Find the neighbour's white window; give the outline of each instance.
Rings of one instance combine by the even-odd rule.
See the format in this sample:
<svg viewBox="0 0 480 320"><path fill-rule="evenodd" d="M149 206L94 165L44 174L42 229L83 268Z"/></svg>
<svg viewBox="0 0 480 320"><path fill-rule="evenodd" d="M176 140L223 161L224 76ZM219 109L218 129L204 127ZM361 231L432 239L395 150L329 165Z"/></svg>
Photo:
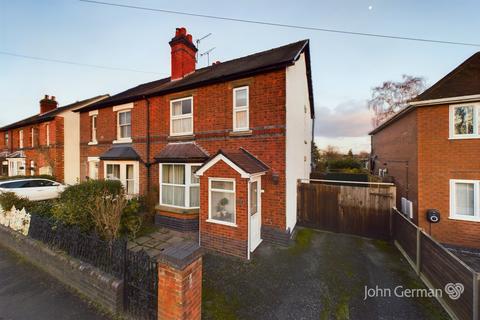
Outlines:
<svg viewBox="0 0 480 320"><path fill-rule="evenodd" d="M35 161L31 160L33 161L30 161L30 175L33 176L35 175Z"/></svg>
<svg viewBox="0 0 480 320"><path fill-rule="evenodd" d="M138 162L134 161L105 161L105 175L106 179L113 180L119 180L124 187L127 194L130 195L139 194L139 167Z"/></svg>
<svg viewBox="0 0 480 320"><path fill-rule="evenodd" d="M474 180L450 180L450 218L454 219L476 221L480 221L479 202L479 187L480 181Z"/></svg>
<svg viewBox="0 0 480 320"><path fill-rule="evenodd" d="M23 140L24 136L23 134L23 130L20 130L19 133L19 147L21 150L24 146Z"/></svg>
<svg viewBox="0 0 480 320"><path fill-rule="evenodd" d="M450 106L450 138L480 138L479 122L480 104L467 104L465 105L454 105Z"/></svg>
<svg viewBox="0 0 480 320"><path fill-rule="evenodd" d="M32 126L31 131L31 147L34 147L35 145L35 130Z"/></svg>
<svg viewBox="0 0 480 320"><path fill-rule="evenodd" d="M235 195L235 179L209 178L209 221L229 225L236 225Z"/></svg>
<svg viewBox="0 0 480 320"><path fill-rule="evenodd" d="M246 87L241 87L233 89L233 127L234 131L240 131L249 129L249 86L244 86Z"/></svg>
<svg viewBox="0 0 480 320"><path fill-rule="evenodd" d="M46 124L46 145L49 146L50 146L50 128L49 124Z"/></svg>
<svg viewBox="0 0 480 320"><path fill-rule="evenodd" d="M161 179L161 190L160 203L163 205L184 208L199 208L200 204L199 197L199 187L200 183L198 178L195 176L194 172L199 168L200 164L162 164L160 173Z"/></svg>
<svg viewBox="0 0 480 320"><path fill-rule="evenodd" d="M179 99L170 101L170 133L172 136L177 135L186 135L193 134L193 100L192 96L191 97Z"/></svg>
<svg viewBox="0 0 480 320"><path fill-rule="evenodd" d="M91 142L97 142L97 115L93 115L91 118Z"/></svg>
<svg viewBox="0 0 480 320"><path fill-rule="evenodd" d="M126 111L119 111L118 114L118 138L119 140L132 138L131 137L131 111L130 110Z"/></svg>
<svg viewBox="0 0 480 320"><path fill-rule="evenodd" d="M7 132L5 132L5 147L8 148L9 148L9 133Z"/></svg>

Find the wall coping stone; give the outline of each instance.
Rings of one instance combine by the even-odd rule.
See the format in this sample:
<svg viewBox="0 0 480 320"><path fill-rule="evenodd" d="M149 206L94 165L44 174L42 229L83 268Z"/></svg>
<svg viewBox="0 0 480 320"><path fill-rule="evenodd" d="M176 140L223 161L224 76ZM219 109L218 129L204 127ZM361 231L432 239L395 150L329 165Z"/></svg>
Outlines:
<svg viewBox="0 0 480 320"><path fill-rule="evenodd" d="M180 270L184 269L204 254L204 250L196 243L192 241L186 241L180 243L174 244L164 250L157 256L157 262L168 265L172 267Z"/></svg>

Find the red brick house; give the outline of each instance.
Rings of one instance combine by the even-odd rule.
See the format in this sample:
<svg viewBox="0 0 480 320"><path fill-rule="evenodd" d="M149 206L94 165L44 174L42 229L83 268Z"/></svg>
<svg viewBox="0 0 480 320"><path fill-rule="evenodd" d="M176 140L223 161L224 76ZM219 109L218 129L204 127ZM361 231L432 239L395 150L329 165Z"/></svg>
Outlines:
<svg viewBox="0 0 480 320"><path fill-rule="evenodd" d="M46 95L40 102L40 113L22 120L0 128L0 161L2 165L0 175L7 176L48 174L55 175L58 180L71 184L78 182L80 177L79 166L80 157L79 142L79 114L72 111L77 108L81 108L106 98L107 95L95 97L60 107L54 96L50 97Z"/></svg>
<svg viewBox="0 0 480 320"><path fill-rule="evenodd" d="M197 69L195 57L197 50L185 28L178 28L174 37L169 43L171 48L171 77L139 85L80 110L81 128L81 177L121 179L130 194L155 194L158 200L156 223L183 231L200 231L200 241L202 246L246 258L262 240L288 241L296 222L296 180L310 176L310 155L314 114L308 39L259 53Z"/></svg>
<svg viewBox="0 0 480 320"><path fill-rule="evenodd" d="M409 106L371 132L372 152L375 173L381 171L394 178L397 188L397 199L405 198L413 202L413 218L417 224L443 243L480 248L480 162L478 158L480 151L480 128L480 53L476 53L447 75L412 101ZM440 213L440 221L436 223L429 223L426 217L427 209L437 209Z"/></svg>

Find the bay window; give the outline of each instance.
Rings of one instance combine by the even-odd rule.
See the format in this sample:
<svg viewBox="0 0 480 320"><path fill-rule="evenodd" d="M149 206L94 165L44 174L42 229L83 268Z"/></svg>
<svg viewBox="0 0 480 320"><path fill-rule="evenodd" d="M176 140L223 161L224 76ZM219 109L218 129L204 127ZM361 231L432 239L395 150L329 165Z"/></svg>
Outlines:
<svg viewBox="0 0 480 320"><path fill-rule="evenodd" d="M200 183L199 180L194 173L201 164L161 164L160 175L161 192L160 199L160 204L162 205L183 208L199 208L200 204L199 199L199 187Z"/></svg>
<svg viewBox="0 0 480 320"><path fill-rule="evenodd" d="M104 161L105 167L105 178L109 180L117 180L121 182L125 189L125 192L129 195L134 195L139 193L139 165L137 161Z"/></svg>
<svg viewBox="0 0 480 320"><path fill-rule="evenodd" d="M170 101L170 135L174 136L179 135L189 135L193 134L193 100L192 96L191 97L179 99Z"/></svg>
<svg viewBox="0 0 480 320"><path fill-rule="evenodd" d="M479 200L479 189L480 181L474 180L450 180L450 218L453 219L475 221L480 221Z"/></svg>
<svg viewBox="0 0 480 320"><path fill-rule="evenodd" d="M233 131L240 131L249 130L249 87L245 86L233 89Z"/></svg>
<svg viewBox="0 0 480 320"><path fill-rule="evenodd" d="M228 225L235 226L236 221L235 198L235 179L209 178L209 217L208 221Z"/></svg>
<svg viewBox="0 0 480 320"><path fill-rule="evenodd" d="M480 104L476 103L460 105L454 105L450 106L450 138L456 139L467 138L480 138L479 122Z"/></svg>

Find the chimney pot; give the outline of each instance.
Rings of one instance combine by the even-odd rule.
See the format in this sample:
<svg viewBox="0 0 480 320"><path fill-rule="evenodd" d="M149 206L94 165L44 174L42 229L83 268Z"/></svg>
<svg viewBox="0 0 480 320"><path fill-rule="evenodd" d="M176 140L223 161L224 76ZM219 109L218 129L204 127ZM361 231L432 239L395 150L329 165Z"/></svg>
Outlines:
<svg viewBox="0 0 480 320"><path fill-rule="evenodd" d="M44 99L48 99L47 100L49 99L49 95L46 94L44 97Z"/></svg>

